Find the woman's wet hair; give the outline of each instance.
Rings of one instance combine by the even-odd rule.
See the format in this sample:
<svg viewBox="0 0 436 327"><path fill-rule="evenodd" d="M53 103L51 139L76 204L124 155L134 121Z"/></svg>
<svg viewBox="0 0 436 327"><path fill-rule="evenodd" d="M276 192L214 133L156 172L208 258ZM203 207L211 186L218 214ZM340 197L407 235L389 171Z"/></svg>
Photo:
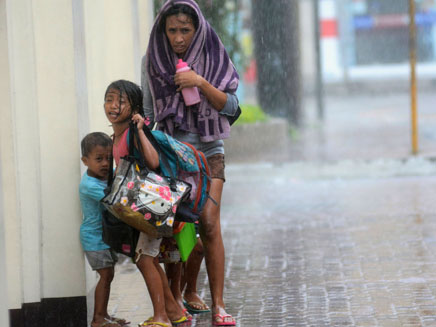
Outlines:
<svg viewBox="0 0 436 327"><path fill-rule="evenodd" d="M132 82L125 80L119 80L111 83L107 88L105 94L105 99L110 89L114 89L120 92L120 98L124 93L128 100L133 112L141 114L143 117L143 94L139 86Z"/></svg>
<svg viewBox="0 0 436 327"><path fill-rule="evenodd" d="M108 147L112 146L112 140L107 134L100 132L93 132L88 134L82 139L81 143L81 147L82 157L86 157L93 151L95 147L99 146L104 147Z"/></svg>
<svg viewBox="0 0 436 327"><path fill-rule="evenodd" d="M195 29L196 31L198 28L199 24L199 20L197 15L194 9L191 7L187 5L181 4L172 4L168 9L168 10L163 13L159 22L159 32L165 33L166 25L166 21L169 16L177 15L180 14L184 14L190 18L192 22Z"/></svg>

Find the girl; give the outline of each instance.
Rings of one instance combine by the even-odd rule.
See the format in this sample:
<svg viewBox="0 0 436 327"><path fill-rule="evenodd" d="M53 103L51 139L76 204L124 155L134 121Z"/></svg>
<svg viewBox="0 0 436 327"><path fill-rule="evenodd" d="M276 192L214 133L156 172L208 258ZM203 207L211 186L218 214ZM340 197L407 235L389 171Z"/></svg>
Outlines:
<svg viewBox="0 0 436 327"><path fill-rule="evenodd" d="M137 84L123 80L119 80L110 84L105 93L104 104L105 114L112 126L114 132L113 155L117 166L120 158L128 154L128 143L129 125L132 120L136 124L138 131L139 139L134 139L136 149L141 148L144 155L144 159L146 164L150 170L156 170L159 166L159 158L158 154L143 132L144 118L140 113L142 110L142 92ZM162 239L153 239L145 233L141 233L138 242L135 261L145 280L153 306L154 315L139 325L142 326L152 326L156 327L169 326L187 321L187 318L182 309L174 299L168 285L166 276L157 259L159 252L160 244Z"/></svg>
<svg viewBox="0 0 436 327"><path fill-rule="evenodd" d="M224 139L229 137L230 133L229 117L235 116L238 108L238 101L235 93L238 86L239 77L220 39L204 17L196 2L192 0L174 0L166 2L160 10L154 24L146 54L143 59L142 72L142 88L144 92L144 115L157 122L157 128L182 141L190 143L205 154L211 171L212 182L210 196L217 201L218 205L209 200L205 206L200 221L200 232L204 247L207 271L209 279L212 302L212 320L215 326L234 326L236 323L233 317L226 312L223 299L225 254L220 225L220 202L225 179L224 170ZM190 106L185 105L180 90L192 87L199 87L201 103ZM176 66L178 59L182 59L193 69L188 72L176 73Z"/></svg>

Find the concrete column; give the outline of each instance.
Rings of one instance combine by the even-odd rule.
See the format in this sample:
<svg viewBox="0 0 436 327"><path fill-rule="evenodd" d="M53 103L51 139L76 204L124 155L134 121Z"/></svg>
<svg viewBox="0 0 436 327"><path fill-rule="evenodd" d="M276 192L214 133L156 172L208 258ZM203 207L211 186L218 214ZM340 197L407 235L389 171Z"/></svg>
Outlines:
<svg viewBox="0 0 436 327"><path fill-rule="evenodd" d="M304 19L300 19L300 42L301 56L302 78L304 90L304 94L305 92L313 93L315 89L316 73L316 62L314 46L314 24L317 23L317 18L313 17L313 0L302 0L299 7L300 13L300 17L304 17Z"/></svg>
<svg viewBox="0 0 436 327"><path fill-rule="evenodd" d="M78 191L80 175L77 117L75 73L72 0L40 0L33 3L33 10L35 45L36 82L38 86L37 102L38 112L40 152L40 174L42 225L42 291L44 298L65 298L85 295L85 278L83 272L84 261L78 235L81 219Z"/></svg>
<svg viewBox="0 0 436 327"><path fill-rule="evenodd" d="M4 196L5 190L3 183L2 157L3 153L0 142L0 326L9 326L8 311L8 302L7 281L6 268L7 264L6 257L5 226L4 222L5 218ZM6 0L0 0L0 72L8 72L8 49L7 45L6 4ZM9 108L9 85L8 80L9 74L7 73L0 76L0 95L4 100L5 98ZM3 115L3 110L1 112Z"/></svg>
<svg viewBox="0 0 436 327"><path fill-rule="evenodd" d="M6 264L5 239L4 228L4 224L3 201L3 194L2 181L1 170L2 166L1 161L1 155L0 158L0 326L9 326L8 311L7 295Z"/></svg>
<svg viewBox="0 0 436 327"><path fill-rule="evenodd" d="M339 42L338 27L337 6L337 2L333 0L320 0L321 42L322 62L323 74L327 80L336 81L340 80L342 77L342 69L340 63L340 53Z"/></svg>
<svg viewBox="0 0 436 327"><path fill-rule="evenodd" d="M12 93L12 125L14 137L15 167L17 202L17 214L20 222L21 264L23 295L22 303L29 303L40 302L41 298L41 213L40 164L39 127L37 95L35 58L32 7L32 2L28 0L8 1L8 24L10 28L10 44L9 55L12 79L11 89Z"/></svg>
<svg viewBox="0 0 436 327"><path fill-rule="evenodd" d="M3 100L1 111L2 118L0 132L0 158L2 161L1 171L2 175L1 185L2 193L2 209L4 229L5 257L2 257L5 262L6 267L7 297L5 300L9 309L17 309L21 308L23 290L22 279L22 265L21 261L22 257L21 236L21 223L18 213L18 198L16 172L16 160L14 132L15 118L13 104L13 84L16 80L11 77L14 70L13 63L9 61L16 41L16 35L19 29L12 26L11 16L15 11L15 7L20 3L3 0L1 1L0 34L0 72L0 95ZM23 33L28 32L28 30L22 30Z"/></svg>

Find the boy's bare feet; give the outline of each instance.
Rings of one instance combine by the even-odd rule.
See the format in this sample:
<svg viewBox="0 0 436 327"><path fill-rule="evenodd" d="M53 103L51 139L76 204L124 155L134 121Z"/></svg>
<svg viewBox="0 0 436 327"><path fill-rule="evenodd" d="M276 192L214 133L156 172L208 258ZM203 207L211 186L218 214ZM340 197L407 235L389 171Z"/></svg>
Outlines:
<svg viewBox="0 0 436 327"><path fill-rule="evenodd" d="M117 323L122 326L125 326L130 324L130 321L126 321L125 319L116 317L114 316L107 316L106 318L112 321Z"/></svg>

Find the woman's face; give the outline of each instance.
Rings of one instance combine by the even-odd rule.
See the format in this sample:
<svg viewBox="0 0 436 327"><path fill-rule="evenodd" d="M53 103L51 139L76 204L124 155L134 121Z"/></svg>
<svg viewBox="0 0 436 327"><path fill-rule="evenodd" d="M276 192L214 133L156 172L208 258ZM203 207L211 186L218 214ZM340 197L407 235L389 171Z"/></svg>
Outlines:
<svg viewBox="0 0 436 327"><path fill-rule="evenodd" d="M191 43L195 33L195 28L190 17L184 14L178 14L176 15L168 16L166 20L165 32L170 44L172 49L178 56L180 59L185 54Z"/></svg>

